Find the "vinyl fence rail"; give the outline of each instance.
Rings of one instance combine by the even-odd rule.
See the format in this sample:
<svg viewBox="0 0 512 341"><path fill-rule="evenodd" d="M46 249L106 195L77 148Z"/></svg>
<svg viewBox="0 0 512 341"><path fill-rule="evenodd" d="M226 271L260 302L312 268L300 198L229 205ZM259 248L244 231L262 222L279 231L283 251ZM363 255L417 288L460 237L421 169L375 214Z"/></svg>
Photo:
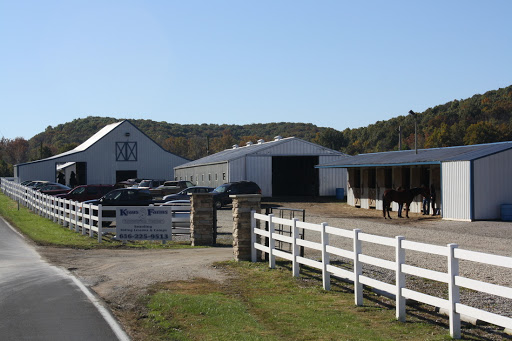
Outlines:
<svg viewBox="0 0 512 341"><path fill-rule="evenodd" d="M363 304L363 284L395 296L396 304L396 319L403 322L406 318L406 298L437 307L448 312L450 335L454 338L461 338L461 315L480 320L508 329L512 331L512 318L506 317L460 303L460 287L512 299L512 288L463 277L459 275L459 260L466 260L499 267L512 268L512 258L461 249L455 244L441 246L405 240L403 236L392 238L363 233L360 229L348 230L330 226L326 223L314 224L299 221L295 218L285 219L252 211L251 228L252 261L257 262L257 250L268 254L269 268L275 268L276 257L291 261L293 276L299 277L299 265L303 264L322 271L323 288L329 291L331 276L353 282L354 286L355 304L359 306ZM406 264L405 250L411 250L446 257L447 272L439 272ZM439 298L406 287L406 274L448 284L448 299ZM363 254L362 241L372 244L382 245L394 248L395 262ZM391 284L363 275L362 269L364 263L390 270L395 272L395 285ZM353 266L352 272L330 264L331 254L352 260ZM349 251L329 244L330 235L350 239L352 247ZM301 240L299 236L299 228L320 233L320 242ZM320 261L303 257L299 253L300 246L322 252ZM291 237L278 234L274 229L275 224L288 225L292 232ZM292 244L290 253L275 248L276 240ZM268 239L268 246L265 246L265 239Z"/></svg>
<svg viewBox="0 0 512 341"><path fill-rule="evenodd" d="M104 233L116 234L116 228L106 226L116 221L116 217L106 217L104 212L111 212L116 210L116 206L103 207L99 205L84 204L76 201L58 198L54 196L44 194L37 191L8 180L2 178L0 187L3 193L14 200L38 214L74 231L83 235L88 235L92 238L96 236L99 243L102 243L102 237ZM186 223L183 219L178 218L171 221L173 234L184 234L189 232L189 228L185 227ZM172 214L172 216L180 216L184 210L190 211L190 206L182 206L170 206ZM189 219L188 211L184 216Z"/></svg>

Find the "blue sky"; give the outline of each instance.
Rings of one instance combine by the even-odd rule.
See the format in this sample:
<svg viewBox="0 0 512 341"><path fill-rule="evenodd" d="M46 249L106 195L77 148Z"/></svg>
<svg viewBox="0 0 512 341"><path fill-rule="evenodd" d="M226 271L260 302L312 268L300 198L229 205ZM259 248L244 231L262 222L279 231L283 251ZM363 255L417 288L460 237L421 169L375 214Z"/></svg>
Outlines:
<svg viewBox="0 0 512 341"><path fill-rule="evenodd" d="M184 124L241 124L279 122L305 122L340 130L358 127L405 114L410 110L421 112L429 107L512 85L512 0L477 1L342 1L267 0L113 1L23 1L0 0L0 135L10 139L20 136L28 139L51 126L90 116L142 119Z"/></svg>

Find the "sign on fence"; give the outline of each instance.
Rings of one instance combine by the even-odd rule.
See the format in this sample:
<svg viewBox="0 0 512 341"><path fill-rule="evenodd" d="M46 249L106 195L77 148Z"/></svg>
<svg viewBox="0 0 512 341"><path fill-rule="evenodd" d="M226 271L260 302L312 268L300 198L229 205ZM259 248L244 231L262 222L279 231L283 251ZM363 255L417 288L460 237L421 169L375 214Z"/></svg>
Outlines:
<svg viewBox="0 0 512 341"><path fill-rule="evenodd" d="M144 207L135 207L117 207L116 214L116 238L122 240L171 240L172 236L172 213L170 207L158 207L154 206Z"/></svg>

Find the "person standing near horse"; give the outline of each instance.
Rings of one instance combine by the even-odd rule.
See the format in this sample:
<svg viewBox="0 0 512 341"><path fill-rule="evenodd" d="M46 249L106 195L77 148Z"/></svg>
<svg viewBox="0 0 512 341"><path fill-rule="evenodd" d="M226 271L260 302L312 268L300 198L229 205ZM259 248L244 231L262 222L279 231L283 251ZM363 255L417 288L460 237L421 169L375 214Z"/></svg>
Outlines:
<svg viewBox="0 0 512 341"><path fill-rule="evenodd" d="M436 194L435 185L433 184L431 184L430 189L430 198L432 205L432 209L433 213L432 216L435 216L436 214Z"/></svg>
<svg viewBox="0 0 512 341"><path fill-rule="evenodd" d="M429 215L430 207L430 193L424 193L422 203L422 215ZM421 185L421 187L426 189L427 188L423 185ZM428 192L427 190L426 192Z"/></svg>

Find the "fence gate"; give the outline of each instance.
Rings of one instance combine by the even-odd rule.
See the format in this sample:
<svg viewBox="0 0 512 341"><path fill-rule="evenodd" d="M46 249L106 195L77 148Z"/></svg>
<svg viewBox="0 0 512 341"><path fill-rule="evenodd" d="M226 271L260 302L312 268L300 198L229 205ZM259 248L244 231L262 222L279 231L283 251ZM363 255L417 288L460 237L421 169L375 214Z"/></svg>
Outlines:
<svg viewBox="0 0 512 341"><path fill-rule="evenodd" d="M265 211L266 215L272 214L277 217L285 219L290 219L296 218L300 221L305 222L305 209L297 209L277 207L268 207ZM281 224L275 224L275 228L274 232L279 234L288 236L292 237L292 227L288 226L284 226ZM276 241L275 248L279 250L291 253L292 251L290 243L280 241ZM299 232L300 239L304 240L305 236L305 230L300 227ZM300 256L304 258L304 248L302 245L300 248ZM265 238L265 245L269 246L268 238ZM268 231L269 229L267 221L266 223L265 230ZM268 259L268 254L264 254L267 261Z"/></svg>

